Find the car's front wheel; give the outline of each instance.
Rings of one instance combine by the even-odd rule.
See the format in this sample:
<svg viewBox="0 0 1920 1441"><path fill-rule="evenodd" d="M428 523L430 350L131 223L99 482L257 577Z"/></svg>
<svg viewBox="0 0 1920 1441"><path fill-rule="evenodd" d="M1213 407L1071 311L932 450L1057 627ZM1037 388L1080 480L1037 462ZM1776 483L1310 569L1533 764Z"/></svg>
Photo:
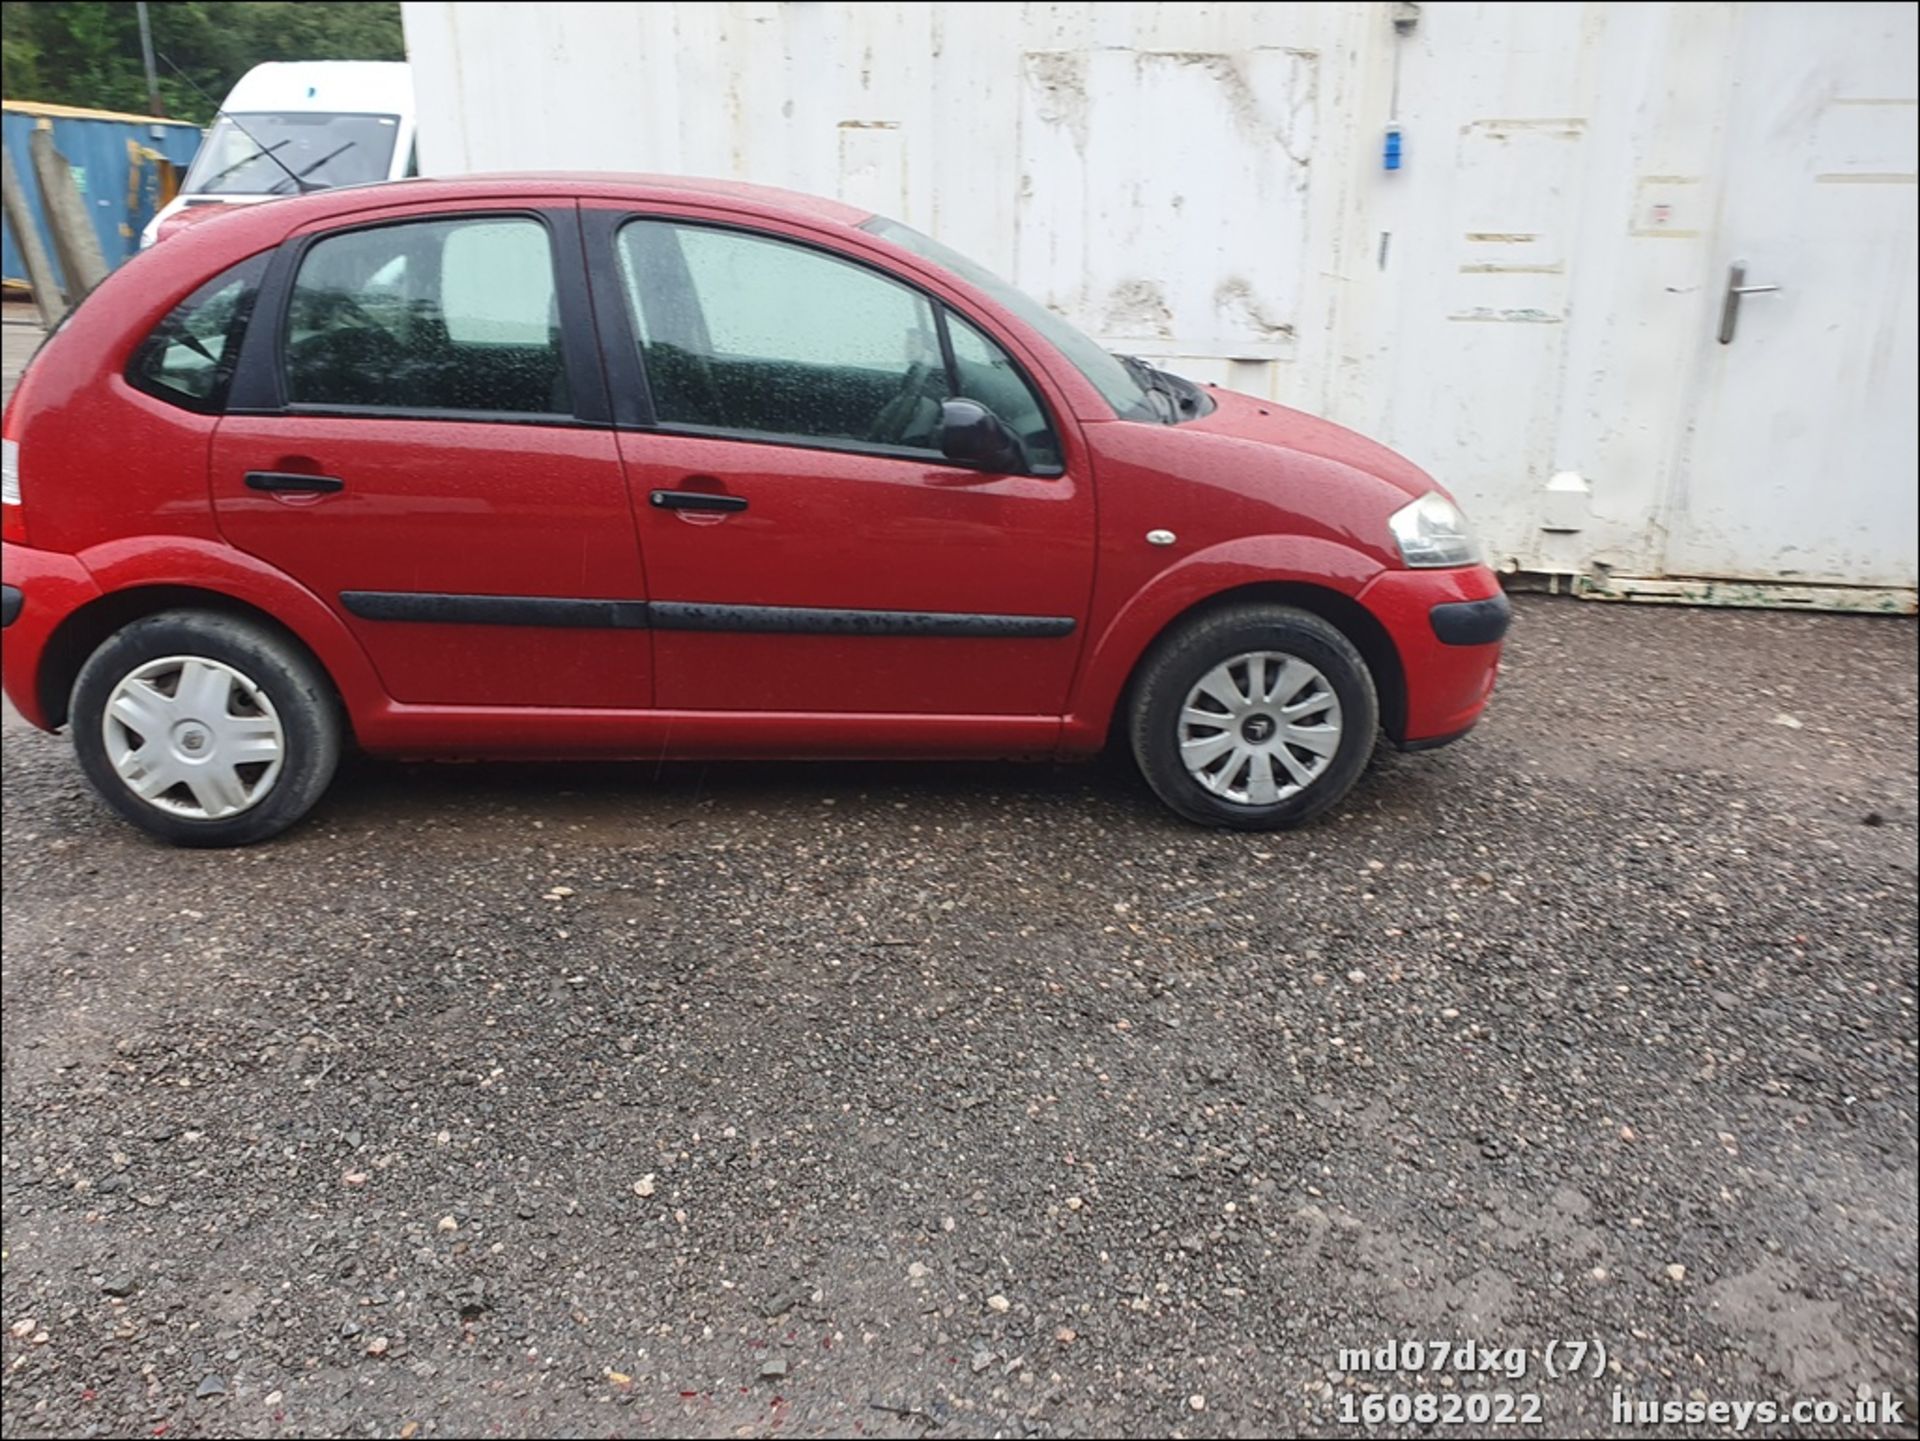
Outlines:
<svg viewBox="0 0 1920 1441"><path fill-rule="evenodd" d="M1247 604L1207 613L1163 639L1147 662L1132 693L1131 745L1140 769L1156 794L1180 815L1200 823L1255 831L1297 826L1335 805L1354 786L1373 749L1379 722L1376 691L1365 661L1344 634L1316 614L1281 605Z"/></svg>
<svg viewBox="0 0 1920 1441"><path fill-rule="evenodd" d="M211 847L249 844L277 834L304 817L332 779L341 749L339 710L325 678L305 651L263 625L221 613L182 610L161 613L133 622L104 641L82 668L73 688L69 717L81 766L106 803L131 823L173 844Z"/></svg>

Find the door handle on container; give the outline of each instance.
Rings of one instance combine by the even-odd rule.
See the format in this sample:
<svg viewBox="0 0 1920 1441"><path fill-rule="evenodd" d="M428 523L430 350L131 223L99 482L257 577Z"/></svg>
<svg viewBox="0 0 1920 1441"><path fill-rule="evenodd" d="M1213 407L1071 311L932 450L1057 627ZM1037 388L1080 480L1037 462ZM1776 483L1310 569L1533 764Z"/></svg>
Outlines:
<svg viewBox="0 0 1920 1441"><path fill-rule="evenodd" d="M1742 296L1778 292L1781 288L1778 284L1748 285L1744 283L1746 273L1744 262L1735 262L1730 266L1718 338L1720 344L1729 344L1734 339Z"/></svg>
<svg viewBox="0 0 1920 1441"><path fill-rule="evenodd" d="M246 473L244 480L247 487L259 491L275 493L331 493L341 491L345 483L337 477L285 472L255 471Z"/></svg>
<svg viewBox="0 0 1920 1441"><path fill-rule="evenodd" d="M708 492L665 490L653 490L650 494L650 504L656 508L727 513L742 511L748 507L748 502L744 497Z"/></svg>

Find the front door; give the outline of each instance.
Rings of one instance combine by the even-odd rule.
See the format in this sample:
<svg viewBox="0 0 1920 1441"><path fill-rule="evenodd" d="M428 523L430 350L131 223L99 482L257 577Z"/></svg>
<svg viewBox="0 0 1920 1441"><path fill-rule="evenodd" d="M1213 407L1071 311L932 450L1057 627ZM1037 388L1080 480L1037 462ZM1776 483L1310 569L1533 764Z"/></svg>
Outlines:
<svg viewBox="0 0 1920 1441"><path fill-rule="evenodd" d="M299 580L343 616L397 701L428 704L644 708L651 703L650 649L632 514L592 346L569 331L590 332L580 272L556 271L555 256L579 256L573 209L547 215L506 212L392 219L297 240L268 287L235 387L254 393L218 424L211 459L217 521L229 541Z"/></svg>
<svg viewBox="0 0 1920 1441"><path fill-rule="evenodd" d="M1091 587L1094 516L1084 460L1005 347L927 294L876 269L797 239L673 220L604 220L588 228L610 252L594 270L622 293L594 296L608 345L632 347L609 361L616 388L642 358L653 423L618 436L635 500L650 593L659 707L673 710L1056 717L1064 709ZM987 403L1024 441L1022 473L987 472L945 460L937 447L942 400L957 391Z"/></svg>
<svg viewBox="0 0 1920 1441"><path fill-rule="evenodd" d="M1666 570L1672 574L1911 588L1916 584L1916 250L1915 7L1910 4L1840 5L1807 3L1737 6L1735 84L1717 254L1703 314L1699 400L1672 515Z"/></svg>

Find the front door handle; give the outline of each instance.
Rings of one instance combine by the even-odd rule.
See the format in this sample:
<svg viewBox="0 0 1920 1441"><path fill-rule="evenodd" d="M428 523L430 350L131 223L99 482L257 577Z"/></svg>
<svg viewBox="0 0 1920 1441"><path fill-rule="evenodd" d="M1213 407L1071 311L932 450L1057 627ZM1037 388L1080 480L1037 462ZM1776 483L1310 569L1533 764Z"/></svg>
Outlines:
<svg viewBox="0 0 1920 1441"><path fill-rule="evenodd" d="M749 503L744 497L710 492L666 490L653 490L650 495L650 504L657 508L705 512L731 513L745 510Z"/></svg>
<svg viewBox="0 0 1920 1441"><path fill-rule="evenodd" d="M247 472L244 479L247 487L258 491L274 493L332 493L342 491L345 482L337 477L299 473L266 471Z"/></svg>
<svg viewBox="0 0 1920 1441"><path fill-rule="evenodd" d="M1778 284L1756 285L1745 285L1745 262L1735 262L1730 266L1718 338L1720 344L1729 344L1734 338L1742 296L1778 292L1781 288Z"/></svg>

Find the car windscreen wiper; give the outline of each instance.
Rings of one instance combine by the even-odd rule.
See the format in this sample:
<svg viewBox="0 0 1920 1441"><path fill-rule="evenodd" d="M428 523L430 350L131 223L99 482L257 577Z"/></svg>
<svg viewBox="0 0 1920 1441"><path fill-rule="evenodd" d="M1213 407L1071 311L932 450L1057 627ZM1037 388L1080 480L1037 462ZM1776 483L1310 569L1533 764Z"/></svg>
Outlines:
<svg viewBox="0 0 1920 1441"><path fill-rule="evenodd" d="M1162 412L1163 423L1172 424L1178 420L1181 408L1178 399L1167 385L1163 375L1137 356L1115 354L1117 358L1147 393L1157 401Z"/></svg>
<svg viewBox="0 0 1920 1441"><path fill-rule="evenodd" d="M1155 373L1175 407L1178 418L1192 418L1205 413L1203 393L1191 382L1167 372L1155 370Z"/></svg>

